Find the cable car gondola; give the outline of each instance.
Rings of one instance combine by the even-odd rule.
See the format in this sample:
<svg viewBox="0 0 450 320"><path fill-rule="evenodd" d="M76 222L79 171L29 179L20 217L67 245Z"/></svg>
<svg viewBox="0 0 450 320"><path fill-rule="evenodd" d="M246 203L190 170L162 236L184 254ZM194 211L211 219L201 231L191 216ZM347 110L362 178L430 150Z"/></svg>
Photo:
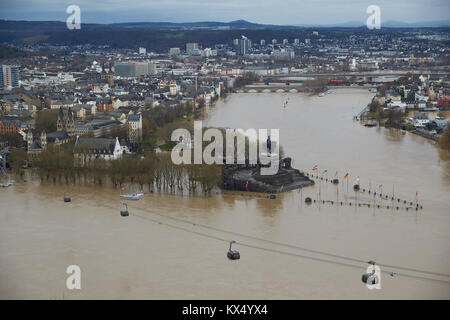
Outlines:
<svg viewBox="0 0 450 320"><path fill-rule="evenodd" d="M66 191L64 191L64 202L71 202L71 198L67 196L66 195Z"/></svg>
<svg viewBox="0 0 450 320"><path fill-rule="evenodd" d="M240 259L240 253L238 251L234 250L232 250L232 244L237 242L233 240L233 241L230 242L229 252L228 250L227 255L228 259L232 260L236 260Z"/></svg>
<svg viewBox="0 0 450 320"><path fill-rule="evenodd" d="M124 207L125 205L125 210L121 210L120 212L120 215L124 217L129 216L128 208L126 203L123 203Z"/></svg>

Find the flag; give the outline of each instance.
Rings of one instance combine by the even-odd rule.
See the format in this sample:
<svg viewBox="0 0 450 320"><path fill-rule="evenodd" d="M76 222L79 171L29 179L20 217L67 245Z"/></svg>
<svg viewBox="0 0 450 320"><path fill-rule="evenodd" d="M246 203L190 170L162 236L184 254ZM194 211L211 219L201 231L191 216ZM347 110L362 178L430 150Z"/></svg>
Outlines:
<svg viewBox="0 0 450 320"><path fill-rule="evenodd" d="M347 179L349 175L347 172L344 177L344 179Z"/></svg>
<svg viewBox="0 0 450 320"><path fill-rule="evenodd" d="M318 165L315 165L312 169L312 171L314 171L318 169Z"/></svg>
<svg viewBox="0 0 450 320"><path fill-rule="evenodd" d="M378 186L380 190L381 188L382 190L382 184L381 184Z"/></svg>
<svg viewBox="0 0 450 320"><path fill-rule="evenodd" d="M284 184L282 184L280 188L280 193L284 187Z"/></svg>
<svg viewBox="0 0 450 320"><path fill-rule="evenodd" d="M416 191L416 195L415 196L417 200L418 197L418 191Z"/></svg>
<svg viewBox="0 0 450 320"><path fill-rule="evenodd" d="M248 180L245 185L245 188L247 192L248 190Z"/></svg>
<svg viewBox="0 0 450 320"><path fill-rule="evenodd" d="M334 177L337 177L338 173L338 171L336 171Z"/></svg>

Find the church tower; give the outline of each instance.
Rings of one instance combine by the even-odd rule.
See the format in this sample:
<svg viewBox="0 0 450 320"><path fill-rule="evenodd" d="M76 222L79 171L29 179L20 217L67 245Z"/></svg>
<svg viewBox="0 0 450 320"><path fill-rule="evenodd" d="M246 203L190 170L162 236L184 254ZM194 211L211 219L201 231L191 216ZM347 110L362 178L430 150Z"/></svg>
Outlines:
<svg viewBox="0 0 450 320"><path fill-rule="evenodd" d="M47 142L46 133L47 132L43 131L42 130L40 138L41 146L42 149L46 149L47 145Z"/></svg>
<svg viewBox="0 0 450 320"><path fill-rule="evenodd" d="M31 130L29 130L27 134L27 148L29 149L33 142L33 135Z"/></svg>
<svg viewBox="0 0 450 320"><path fill-rule="evenodd" d="M66 131L69 135L73 134L75 130L74 127L74 118L73 113L71 108L69 107L66 113L64 112L62 107L60 107L60 108L57 121L57 131Z"/></svg>
<svg viewBox="0 0 450 320"><path fill-rule="evenodd" d="M65 120L65 130L66 130L68 134L70 134L74 132L74 119L72 109L69 107L67 114L67 116Z"/></svg>
<svg viewBox="0 0 450 320"><path fill-rule="evenodd" d="M63 131L64 129L64 115L62 107L60 107L60 108L57 121L57 131Z"/></svg>

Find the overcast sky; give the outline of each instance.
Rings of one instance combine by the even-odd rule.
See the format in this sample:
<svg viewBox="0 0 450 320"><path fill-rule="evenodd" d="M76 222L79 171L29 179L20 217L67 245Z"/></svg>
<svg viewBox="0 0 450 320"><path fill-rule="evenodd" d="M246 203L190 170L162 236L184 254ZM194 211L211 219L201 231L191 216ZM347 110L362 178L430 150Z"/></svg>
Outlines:
<svg viewBox="0 0 450 320"><path fill-rule="evenodd" d="M54 20L65 21L68 16L66 9L68 5L77 4L81 9L82 23L97 23L158 21L177 22L210 21L221 21L225 22L242 19L257 23L280 24L335 24L353 21L365 22L368 16L365 9L370 5L378 5L381 9L381 21L387 21L391 20L411 23L425 21L448 20L450 11L450 0L312 0L162 0L25 0L0 0L0 19L15 20Z"/></svg>

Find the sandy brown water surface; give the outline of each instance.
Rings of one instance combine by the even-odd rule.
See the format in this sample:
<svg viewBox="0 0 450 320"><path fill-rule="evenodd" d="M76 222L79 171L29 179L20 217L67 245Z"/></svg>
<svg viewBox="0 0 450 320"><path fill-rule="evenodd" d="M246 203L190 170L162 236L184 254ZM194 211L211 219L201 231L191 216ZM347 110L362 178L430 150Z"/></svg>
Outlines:
<svg viewBox="0 0 450 320"><path fill-rule="evenodd" d="M41 184L35 181L17 182L13 187L0 189L0 298L77 299L86 298L155 299L335 299L450 298L449 277L382 268L416 276L425 276L438 281L382 274L382 290L369 290L360 280L367 264L356 262L373 260L381 264L399 266L446 274L450 274L450 167L449 154L438 149L433 142L412 134L383 128L366 128L351 119L371 100L372 94L363 90L337 90L324 97L310 97L299 94L275 93L234 94L212 107L203 125L237 128L279 128L281 142L287 155L293 157L295 167L308 171L317 164L321 175L326 168L330 179L337 170L341 180L344 173L349 172L350 187L343 182L337 186L318 180L315 186L282 194L273 201L261 196L227 192L206 197L187 197L159 194L146 194L138 201L128 201L130 217L120 217L121 202L119 195L125 192L117 189ZM365 188L377 189L382 183L382 192L391 195L394 187L395 197L415 201L416 190L423 210L392 209L391 200L377 200L384 208L358 206L351 186L357 175ZM81 290L66 290L66 267L77 264L81 269ZM220 239L235 240L257 248L236 244L235 248L242 254L239 262L226 259L228 244ZM320 188L320 199L343 201L344 205L319 204L305 205L303 199L308 196L318 200ZM372 197L362 192L357 195L359 203L373 203ZM294 246L351 258L355 261L298 249ZM64 189L69 192L73 202L64 204L62 197ZM150 219L169 224L174 227L156 223ZM284 243L291 246L281 246L272 242ZM289 96L287 108L282 106Z"/></svg>

